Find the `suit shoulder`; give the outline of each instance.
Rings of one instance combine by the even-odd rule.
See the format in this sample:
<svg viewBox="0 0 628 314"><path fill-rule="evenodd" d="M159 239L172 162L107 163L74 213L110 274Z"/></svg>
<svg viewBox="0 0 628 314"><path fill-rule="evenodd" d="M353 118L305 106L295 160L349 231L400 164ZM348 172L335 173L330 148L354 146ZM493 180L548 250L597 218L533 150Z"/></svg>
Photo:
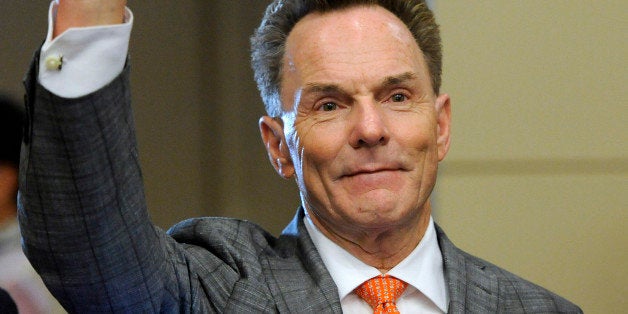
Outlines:
<svg viewBox="0 0 628 314"><path fill-rule="evenodd" d="M461 311L480 312L521 313L582 313L581 309L576 305L552 292L480 258L474 256L461 250L452 243L440 227L436 225L439 244L443 257L446 278L449 283L451 303Z"/></svg>
<svg viewBox="0 0 628 314"><path fill-rule="evenodd" d="M244 220L232 218L218 217L203 217L201 218L191 218L178 223L168 230L168 234L174 238L177 242L191 245L200 246L205 248L218 246L223 247L230 247L237 246L241 250L255 250L273 246L276 240L276 238L257 224Z"/></svg>
<svg viewBox="0 0 628 314"><path fill-rule="evenodd" d="M463 252L468 261L481 267L486 272L494 274L498 284L498 305L500 312L516 313L522 311L528 313L582 313L582 310L576 305L564 298L554 293L511 272L484 260Z"/></svg>

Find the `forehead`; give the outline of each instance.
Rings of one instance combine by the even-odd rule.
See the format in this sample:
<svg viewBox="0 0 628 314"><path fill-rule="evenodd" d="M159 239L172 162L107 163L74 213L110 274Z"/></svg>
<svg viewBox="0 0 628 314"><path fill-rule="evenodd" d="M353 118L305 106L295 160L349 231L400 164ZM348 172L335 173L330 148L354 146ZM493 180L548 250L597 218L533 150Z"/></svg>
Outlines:
<svg viewBox="0 0 628 314"><path fill-rule="evenodd" d="M307 15L297 23L288 37L286 44L286 52L284 56L284 74L296 74L300 79L311 80L332 80L341 81L354 80L359 77L376 80L381 77L407 72L426 72L422 54L412 35L403 22L392 13L379 6L357 6L335 11L323 13L316 12Z"/></svg>
<svg viewBox="0 0 628 314"><path fill-rule="evenodd" d="M391 12L378 5L356 5L327 12L313 12L303 17L294 27L290 35L296 38L306 35L313 36L323 36L318 39L343 37L347 33L342 31L356 32L361 33L361 31L367 30L373 34L373 32L384 32L399 38L403 38L410 34L406 26Z"/></svg>

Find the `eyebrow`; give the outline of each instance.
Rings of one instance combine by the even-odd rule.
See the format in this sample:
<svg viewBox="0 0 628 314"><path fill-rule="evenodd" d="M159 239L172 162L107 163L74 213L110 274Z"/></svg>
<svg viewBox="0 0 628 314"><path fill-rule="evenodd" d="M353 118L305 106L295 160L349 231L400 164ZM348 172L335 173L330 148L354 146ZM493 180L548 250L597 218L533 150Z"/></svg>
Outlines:
<svg viewBox="0 0 628 314"><path fill-rule="evenodd" d="M405 82L413 80L417 78L416 74L412 72L406 72L401 74L393 76L389 76L385 78L382 82L381 86L386 87L401 84Z"/></svg>
<svg viewBox="0 0 628 314"><path fill-rule="evenodd" d="M339 85L335 84L314 83L310 83L305 86L303 93L313 93L336 94L341 94L345 92ZM386 77L381 81L380 86L383 87L388 87L401 84L415 79L417 78L416 74L412 72L405 72L400 74Z"/></svg>
<svg viewBox="0 0 628 314"><path fill-rule="evenodd" d="M309 83L311 84L307 84L303 91L305 92L303 93L316 93L335 94L342 93L342 89L339 85L335 84L334 84Z"/></svg>

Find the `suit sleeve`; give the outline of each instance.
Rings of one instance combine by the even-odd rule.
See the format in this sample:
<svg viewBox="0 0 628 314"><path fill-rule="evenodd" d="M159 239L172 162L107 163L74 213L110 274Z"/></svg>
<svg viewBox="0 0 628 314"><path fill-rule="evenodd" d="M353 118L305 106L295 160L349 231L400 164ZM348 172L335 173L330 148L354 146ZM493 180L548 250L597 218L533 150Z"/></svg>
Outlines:
<svg viewBox="0 0 628 314"><path fill-rule="evenodd" d="M175 276L166 256L170 239L151 224L146 207L128 88L129 68L125 68L122 74L101 90L79 98L67 99L57 97L37 84L37 57L25 81L28 119L20 167L19 219L23 238L23 249L51 291L68 311L81 313L102 312L160 312L178 302L176 292L172 292Z"/></svg>

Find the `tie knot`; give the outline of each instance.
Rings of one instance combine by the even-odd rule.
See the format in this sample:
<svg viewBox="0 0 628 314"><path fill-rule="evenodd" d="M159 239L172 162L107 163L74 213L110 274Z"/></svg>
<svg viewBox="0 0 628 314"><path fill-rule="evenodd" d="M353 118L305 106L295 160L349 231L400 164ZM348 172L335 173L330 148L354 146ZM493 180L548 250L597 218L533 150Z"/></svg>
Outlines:
<svg viewBox="0 0 628 314"><path fill-rule="evenodd" d="M381 275L365 281L362 285L355 289L355 293L363 299L374 309L374 313L399 313L395 304L396 299L401 295L406 288L408 284L394 277L386 275Z"/></svg>

